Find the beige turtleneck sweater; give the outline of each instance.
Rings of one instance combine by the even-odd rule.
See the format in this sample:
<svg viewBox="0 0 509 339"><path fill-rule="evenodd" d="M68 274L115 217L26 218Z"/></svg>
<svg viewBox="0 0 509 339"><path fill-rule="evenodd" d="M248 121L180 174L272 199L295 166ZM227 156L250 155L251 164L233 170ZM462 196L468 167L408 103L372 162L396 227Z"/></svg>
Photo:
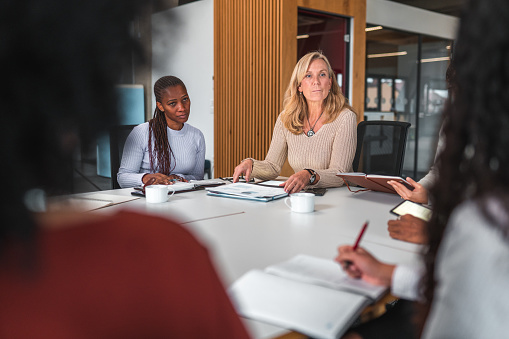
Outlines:
<svg viewBox="0 0 509 339"><path fill-rule="evenodd" d="M318 130L314 136L310 137L303 133L296 135L287 130L284 126L279 116L276 122L271 143L265 161L254 160L252 176L264 180L271 180L278 176L287 157L291 167L297 172L307 168L315 170L320 176L319 182L311 187L338 187L343 185L343 180L335 175L339 172L351 172L353 159L356 151L357 133L357 121L356 114L348 109L344 109L334 121L324 125Z"/></svg>

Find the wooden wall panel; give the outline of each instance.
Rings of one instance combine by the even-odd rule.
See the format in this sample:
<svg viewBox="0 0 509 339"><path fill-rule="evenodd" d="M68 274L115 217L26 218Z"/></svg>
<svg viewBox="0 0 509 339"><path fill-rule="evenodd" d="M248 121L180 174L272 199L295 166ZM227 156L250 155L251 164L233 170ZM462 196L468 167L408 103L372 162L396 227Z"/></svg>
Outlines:
<svg viewBox="0 0 509 339"><path fill-rule="evenodd" d="M215 57L214 84L215 120L214 124L215 138L215 176L230 176L236 164L246 157L263 159L268 149L275 120L280 110L281 94L279 89L280 79L280 64L281 1L261 0L216 0L214 4L215 24Z"/></svg>
<svg viewBox="0 0 509 339"><path fill-rule="evenodd" d="M365 39L364 27L366 11L365 0L214 0L214 113L214 166L215 176L231 176L235 166L246 157L264 159L269 146L275 121L282 108L283 97L297 59L297 16L298 6L354 17L353 69L352 104L361 117L364 97ZM282 175L292 174L286 171Z"/></svg>

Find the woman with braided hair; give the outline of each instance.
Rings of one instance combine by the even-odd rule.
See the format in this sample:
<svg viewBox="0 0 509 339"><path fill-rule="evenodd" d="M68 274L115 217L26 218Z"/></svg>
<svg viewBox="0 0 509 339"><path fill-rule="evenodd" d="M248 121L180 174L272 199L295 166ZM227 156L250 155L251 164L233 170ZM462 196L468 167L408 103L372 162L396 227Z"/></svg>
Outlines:
<svg viewBox="0 0 509 339"><path fill-rule="evenodd" d="M155 82L154 91L157 106L155 110L153 119L134 128L128 137L125 144L121 164L117 178L121 187L125 188L145 184L151 180L155 184L172 184L176 181L201 180L204 174L205 148L204 136L200 130L186 123L190 113L190 99L184 84L180 79L174 76L164 76Z"/></svg>

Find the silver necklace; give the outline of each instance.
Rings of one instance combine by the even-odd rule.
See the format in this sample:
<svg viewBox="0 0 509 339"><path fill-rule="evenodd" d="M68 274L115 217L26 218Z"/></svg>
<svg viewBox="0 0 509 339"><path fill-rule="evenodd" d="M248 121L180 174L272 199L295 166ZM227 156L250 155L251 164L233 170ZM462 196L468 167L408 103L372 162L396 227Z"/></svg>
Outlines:
<svg viewBox="0 0 509 339"><path fill-rule="evenodd" d="M314 134L315 136L315 134L314 130L313 130L316 125L318 121L321 117L323 113L323 110L322 112L318 118L315 122L313 126L311 127L307 133L308 138L309 137L312 137ZM307 115L307 117L308 125L311 126L310 123L309 119L309 115Z"/></svg>

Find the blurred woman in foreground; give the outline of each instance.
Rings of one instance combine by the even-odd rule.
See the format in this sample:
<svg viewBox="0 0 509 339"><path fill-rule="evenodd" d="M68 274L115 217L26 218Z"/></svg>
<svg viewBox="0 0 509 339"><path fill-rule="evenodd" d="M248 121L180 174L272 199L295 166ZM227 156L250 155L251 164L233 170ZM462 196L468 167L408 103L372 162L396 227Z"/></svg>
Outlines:
<svg viewBox="0 0 509 339"><path fill-rule="evenodd" d="M156 217L127 211L108 216L73 212L68 207L61 212L47 211L46 195L68 192L72 178L72 155L80 140L84 146L90 144L96 134L114 122L116 107L114 84L119 81L122 68L131 69L129 61L140 52L128 34L130 22L141 9L133 1L91 0L78 2L62 0L32 1L4 0L0 4L0 60L4 66L3 79L8 85L0 93L0 104L3 120L0 126L0 154L5 163L0 168L4 183L4 192L10 197L1 204L0 254L0 338L247 338L247 333L232 307L205 249L189 232L173 222Z"/></svg>
<svg viewBox="0 0 509 339"><path fill-rule="evenodd" d="M424 330L422 334L424 338L499 338L507 336L509 325L506 318L509 313L509 295L506 290L509 279L509 178L509 140L507 132L509 128L509 76L509 3L505 0L470 0L462 16L454 57L456 74L454 103L446 108L443 126L445 145L437 160L438 179L430 191L433 204L433 213L428 230L429 248L426 254L427 271L424 282L426 309ZM370 259L364 250L352 251L351 246L340 247L339 262L344 263L347 259L354 262L347 271L352 276L365 279L372 274L389 285L392 278L388 265ZM369 260L369 267L363 266Z"/></svg>

